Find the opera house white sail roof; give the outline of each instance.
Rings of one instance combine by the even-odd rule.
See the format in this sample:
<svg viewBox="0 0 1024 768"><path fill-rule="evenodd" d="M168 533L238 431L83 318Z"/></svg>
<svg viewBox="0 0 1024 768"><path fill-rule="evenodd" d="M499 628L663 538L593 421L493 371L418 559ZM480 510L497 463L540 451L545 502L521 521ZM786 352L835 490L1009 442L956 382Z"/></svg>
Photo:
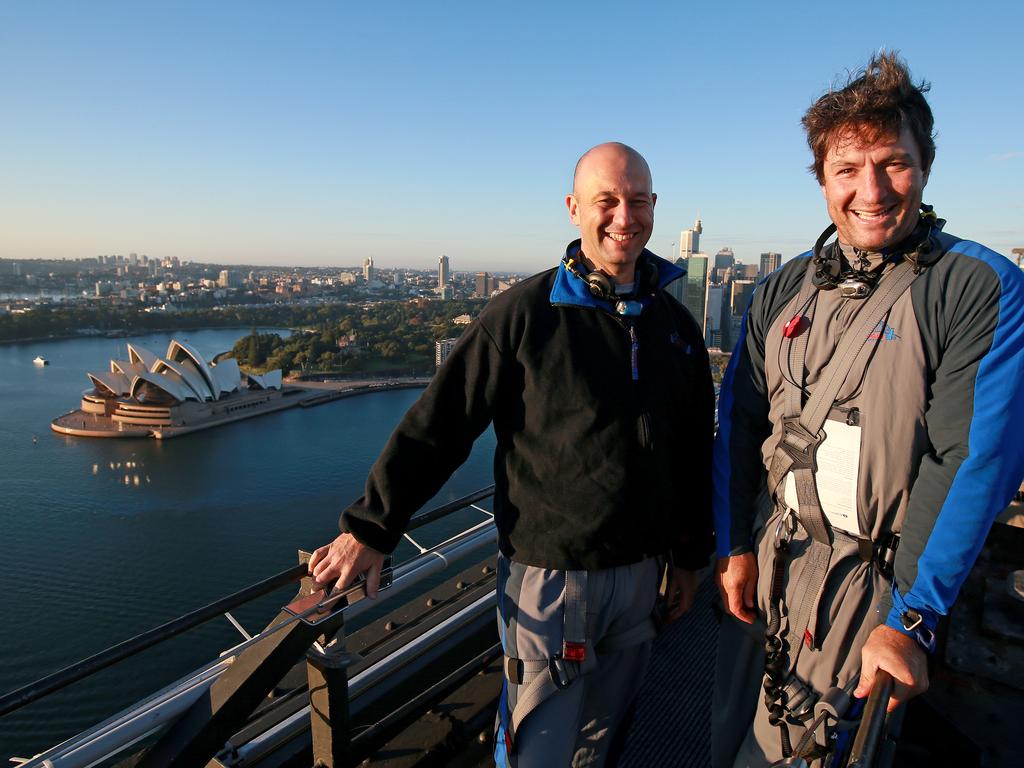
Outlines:
<svg viewBox="0 0 1024 768"><path fill-rule="evenodd" d="M141 402L163 401L180 402L188 401L205 402L215 401L240 389L241 375L236 359L226 358L215 364L208 361L192 346L179 340L171 340L164 358L159 357L149 350L136 344L128 344L128 360L110 360L110 372L88 373L98 395L118 397L130 397ZM246 374L246 382L250 389L281 389L282 381L281 370L276 370L264 375Z"/></svg>

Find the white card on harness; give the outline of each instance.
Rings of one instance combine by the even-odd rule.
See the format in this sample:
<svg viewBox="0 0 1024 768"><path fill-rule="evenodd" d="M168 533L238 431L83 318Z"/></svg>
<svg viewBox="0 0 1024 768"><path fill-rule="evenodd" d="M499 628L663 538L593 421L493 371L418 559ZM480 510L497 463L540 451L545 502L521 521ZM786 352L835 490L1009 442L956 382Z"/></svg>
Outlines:
<svg viewBox="0 0 1024 768"><path fill-rule="evenodd" d="M827 420L823 428L825 435L817 450L816 456L817 470L814 476L822 511L832 526L855 536L862 536L857 511L857 493L859 473L860 427L833 420ZM791 471L786 477L784 494L786 503L791 509L799 510L799 506L794 477Z"/></svg>

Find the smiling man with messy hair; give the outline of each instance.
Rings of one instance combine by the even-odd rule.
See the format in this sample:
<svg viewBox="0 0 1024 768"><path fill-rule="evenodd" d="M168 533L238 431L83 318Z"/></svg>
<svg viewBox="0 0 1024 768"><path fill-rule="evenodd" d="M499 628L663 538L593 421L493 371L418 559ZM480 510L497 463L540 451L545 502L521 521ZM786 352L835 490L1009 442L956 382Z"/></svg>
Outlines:
<svg viewBox="0 0 1024 768"><path fill-rule="evenodd" d="M928 664L940 618L948 613L996 517L1012 497L1024 473L1024 403L1016 389L1024 374L1024 274L1007 259L981 245L941 231L945 222L922 200L935 155L932 114L924 95L929 85L915 83L897 54L883 51L844 85L815 101L802 120L831 223L810 252L795 258L767 278L756 290L720 394L714 497L719 585L726 615L721 628L713 721L714 766L764 766L783 759L839 764L848 741L835 718L857 719L856 700L870 693L880 669L895 678L890 710L928 689Z"/></svg>

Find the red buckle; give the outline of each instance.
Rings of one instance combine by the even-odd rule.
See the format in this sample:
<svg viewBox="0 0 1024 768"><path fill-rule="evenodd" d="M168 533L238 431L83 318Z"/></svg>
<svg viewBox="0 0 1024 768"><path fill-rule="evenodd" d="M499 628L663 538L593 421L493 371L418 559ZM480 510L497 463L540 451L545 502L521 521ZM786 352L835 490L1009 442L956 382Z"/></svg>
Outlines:
<svg viewBox="0 0 1024 768"><path fill-rule="evenodd" d="M564 660L578 662L584 661L586 648L585 643L568 641L564 641L563 646L563 652L562 656Z"/></svg>
<svg viewBox="0 0 1024 768"><path fill-rule="evenodd" d="M805 630L804 636L804 640L805 646L809 649L813 649L814 645L814 639L812 635L809 630Z"/></svg>

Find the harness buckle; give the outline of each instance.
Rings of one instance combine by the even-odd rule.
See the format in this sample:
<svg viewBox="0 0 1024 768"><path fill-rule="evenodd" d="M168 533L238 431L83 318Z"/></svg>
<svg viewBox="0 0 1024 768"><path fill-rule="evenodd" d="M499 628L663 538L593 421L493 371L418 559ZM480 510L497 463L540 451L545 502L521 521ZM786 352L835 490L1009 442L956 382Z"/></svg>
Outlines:
<svg viewBox="0 0 1024 768"><path fill-rule="evenodd" d="M568 661L580 662L584 661L586 653L586 644L583 642L577 642L566 640L563 643L563 649L562 658Z"/></svg>
<svg viewBox="0 0 1024 768"><path fill-rule="evenodd" d="M574 678L570 674L566 664L565 659L560 656L555 656L549 660L549 669L552 680L558 689L566 689L572 682Z"/></svg>
<svg viewBox="0 0 1024 768"><path fill-rule="evenodd" d="M891 581L893 577L894 564L897 550L900 542L900 535L896 533L890 533L880 539L875 548L875 561L877 569L884 577Z"/></svg>
<svg viewBox="0 0 1024 768"><path fill-rule="evenodd" d="M822 434L813 435L801 425L798 416L783 418L783 431L778 447L793 461L789 470L806 469L815 470L815 457L816 451L823 438Z"/></svg>

